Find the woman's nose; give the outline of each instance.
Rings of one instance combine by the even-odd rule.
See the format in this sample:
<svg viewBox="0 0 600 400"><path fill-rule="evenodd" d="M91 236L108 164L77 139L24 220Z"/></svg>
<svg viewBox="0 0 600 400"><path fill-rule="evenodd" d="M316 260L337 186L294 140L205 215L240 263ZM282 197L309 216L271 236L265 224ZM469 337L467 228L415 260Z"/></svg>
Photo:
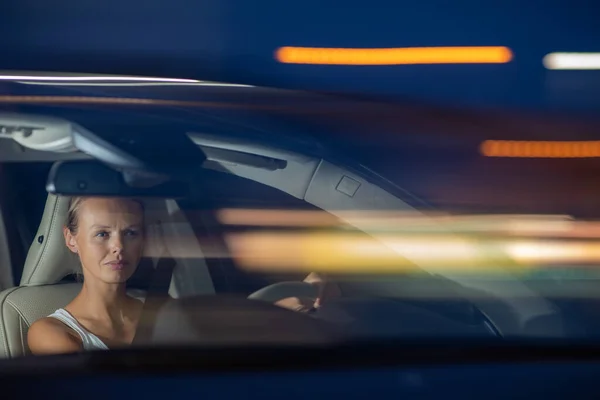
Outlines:
<svg viewBox="0 0 600 400"><path fill-rule="evenodd" d="M117 253L117 254L123 251L123 246L121 238L117 236L116 238L115 236L111 244L111 249L113 253Z"/></svg>

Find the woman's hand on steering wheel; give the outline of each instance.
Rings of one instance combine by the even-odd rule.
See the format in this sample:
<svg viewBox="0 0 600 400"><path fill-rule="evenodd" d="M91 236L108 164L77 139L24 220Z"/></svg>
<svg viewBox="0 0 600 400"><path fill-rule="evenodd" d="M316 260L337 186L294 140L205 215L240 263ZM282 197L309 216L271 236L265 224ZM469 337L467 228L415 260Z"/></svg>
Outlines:
<svg viewBox="0 0 600 400"><path fill-rule="evenodd" d="M328 280L325 276L313 272L306 277L303 282L315 286L318 294L315 298L301 297L289 297L276 301L275 305L300 312L309 312L318 308L329 300L340 297L341 296L341 292L337 284Z"/></svg>

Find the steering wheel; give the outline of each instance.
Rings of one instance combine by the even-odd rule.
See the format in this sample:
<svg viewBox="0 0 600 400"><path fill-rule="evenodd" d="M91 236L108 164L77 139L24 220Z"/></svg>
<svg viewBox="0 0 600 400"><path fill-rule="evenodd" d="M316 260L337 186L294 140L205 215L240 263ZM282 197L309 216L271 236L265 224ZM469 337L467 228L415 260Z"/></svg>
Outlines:
<svg viewBox="0 0 600 400"><path fill-rule="evenodd" d="M318 286L306 282L292 281L287 281L285 282L281 282L270 285L256 291L248 296L248 299L257 300L272 303L274 303L280 300L291 297L316 299L318 296Z"/></svg>

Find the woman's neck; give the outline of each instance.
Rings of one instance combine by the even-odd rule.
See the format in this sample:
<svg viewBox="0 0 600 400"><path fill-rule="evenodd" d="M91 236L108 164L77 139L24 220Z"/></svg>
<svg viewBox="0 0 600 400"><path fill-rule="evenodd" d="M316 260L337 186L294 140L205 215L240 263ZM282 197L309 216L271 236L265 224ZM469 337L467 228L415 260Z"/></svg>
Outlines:
<svg viewBox="0 0 600 400"><path fill-rule="evenodd" d="M81 310L87 315L91 316L95 319L103 320L115 324L119 324L123 322L127 304L129 300L126 293L125 283L113 284L109 284L91 279L85 280L81 291L71 304L76 306L79 310Z"/></svg>

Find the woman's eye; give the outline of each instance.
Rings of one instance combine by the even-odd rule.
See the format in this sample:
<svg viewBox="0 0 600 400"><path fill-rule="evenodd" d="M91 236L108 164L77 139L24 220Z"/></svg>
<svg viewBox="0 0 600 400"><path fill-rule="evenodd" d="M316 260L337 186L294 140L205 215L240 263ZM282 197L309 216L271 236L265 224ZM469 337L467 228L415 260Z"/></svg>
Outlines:
<svg viewBox="0 0 600 400"><path fill-rule="evenodd" d="M108 236L108 233L106 232L99 232L94 236L98 237L103 238Z"/></svg>
<svg viewBox="0 0 600 400"><path fill-rule="evenodd" d="M138 234L138 232L134 230L127 230L125 233L126 236L137 236Z"/></svg>

